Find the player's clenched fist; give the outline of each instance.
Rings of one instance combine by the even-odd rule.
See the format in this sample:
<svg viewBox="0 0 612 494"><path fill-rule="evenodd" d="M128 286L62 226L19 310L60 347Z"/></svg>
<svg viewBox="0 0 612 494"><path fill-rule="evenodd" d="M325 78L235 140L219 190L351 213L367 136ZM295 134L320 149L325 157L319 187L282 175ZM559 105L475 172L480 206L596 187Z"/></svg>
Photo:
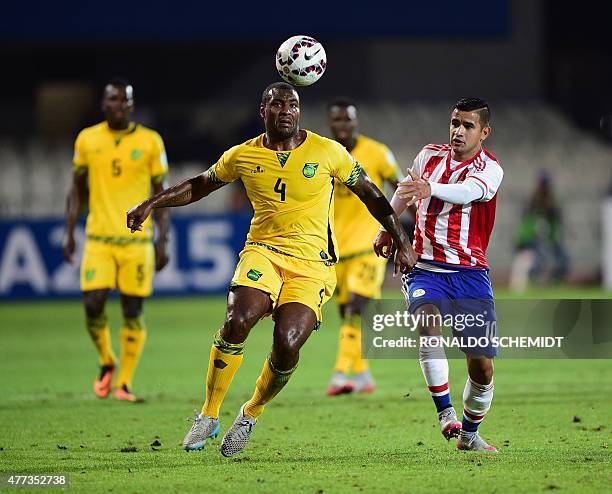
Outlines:
<svg viewBox="0 0 612 494"><path fill-rule="evenodd" d="M415 265L418 259L418 257L414 250L410 244L406 244L397 249L395 254L394 263L394 276L400 273L406 273L410 272Z"/></svg>
<svg viewBox="0 0 612 494"><path fill-rule="evenodd" d="M136 206L130 209L127 213L127 228L131 230L131 234L137 231L142 231L142 224L147 218L151 214L152 207L151 203L147 200L142 202Z"/></svg>
<svg viewBox="0 0 612 494"><path fill-rule="evenodd" d="M393 241L391 236L388 232L384 230L380 230L373 242L373 247L375 252L378 257L390 258L392 253Z"/></svg>

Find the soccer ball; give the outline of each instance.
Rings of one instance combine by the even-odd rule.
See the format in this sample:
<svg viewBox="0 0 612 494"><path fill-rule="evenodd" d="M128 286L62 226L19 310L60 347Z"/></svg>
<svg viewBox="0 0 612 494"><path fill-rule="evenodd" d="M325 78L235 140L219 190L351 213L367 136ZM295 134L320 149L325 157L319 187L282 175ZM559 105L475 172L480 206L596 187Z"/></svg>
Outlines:
<svg viewBox="0 0 612 494"><path fill-rule="evenodd" d="M318 41L311 37L303 35L298 35L290 38L283 42L279 48L276 55L276 68L281 78L287 82L296 86L308 86L318 81L325 71L327 62L324 48Z"/></svg>

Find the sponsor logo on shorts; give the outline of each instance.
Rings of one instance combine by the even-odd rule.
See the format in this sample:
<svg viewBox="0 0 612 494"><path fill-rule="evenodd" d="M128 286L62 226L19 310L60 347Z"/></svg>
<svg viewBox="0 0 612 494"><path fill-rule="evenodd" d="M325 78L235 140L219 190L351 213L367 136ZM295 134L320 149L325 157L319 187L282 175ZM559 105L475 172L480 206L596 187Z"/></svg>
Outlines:
<svg viewBox="0 0 612 494"><path fill-rule="evenodd" d="M424 289L417 289L412 293L412 297L413 297L417 298L422 296L426 293Z"/></svg>
<svg viewBox="0 0 612 494"><path fill-rule="evenodd" d="M262 275L264 273L262 273L255 269L252 269L248 271L247 276L250 280L254 281L258 281Z"/></svg>
<svg viewBox="0 0 612 494"><path fill-rule="evenodd" d="M319 165L318 163L305 163L302 171L303 175L307 178L312 178L315 176L317 169Z"/></svg>

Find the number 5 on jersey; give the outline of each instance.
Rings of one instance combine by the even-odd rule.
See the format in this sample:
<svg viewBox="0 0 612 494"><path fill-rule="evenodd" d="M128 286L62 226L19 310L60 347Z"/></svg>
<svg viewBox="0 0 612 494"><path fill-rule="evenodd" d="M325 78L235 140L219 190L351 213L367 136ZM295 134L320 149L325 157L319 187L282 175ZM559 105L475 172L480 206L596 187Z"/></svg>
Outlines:
<svg viewBox="0 0 612 494"><path fill-rule="evenodd" d="M286 183L283 183L281 178L278 178L274 187L274 191L279 194L280 194L280 201L285 202L286 196Z"/></svg>
<svg viewBox="0 0 612 494"><path fill-rule="evenodd" d="M112 176L116 177L121 175L121 160L119 159L113 159L112 162L112 169L111 167L112 172Z"/></svg>

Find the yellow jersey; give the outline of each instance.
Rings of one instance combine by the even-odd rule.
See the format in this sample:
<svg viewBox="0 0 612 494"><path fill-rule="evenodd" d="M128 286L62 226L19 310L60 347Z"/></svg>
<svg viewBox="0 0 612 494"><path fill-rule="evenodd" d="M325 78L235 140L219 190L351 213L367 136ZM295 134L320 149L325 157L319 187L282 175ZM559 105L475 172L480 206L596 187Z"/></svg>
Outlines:
<svg viewBox="0 0 612 494"><path fill-rule="evenodd" d="M152 182L161 183L167 173L168 167L163 141L158 133L139 124L131 123L126 130L116 131L109 128L106 121L82 130L76 139L73 163L77 174L80 169L88 171L89 195L89 213L87 218L86 231L88 238L111 243L137 242L150 240L153 236L152 221L150 217L143 223L143 230L131 234L126 227L126 212L132 207L150 196Z"/></svg>
<svg viewBox="0 0 612 494"><path fill-rule="evenodd" d="M336 231L339 247L340 257L345 258L349 256L373 251L372 242L380 226L357 196L340 183L336 189L334 198ZM384 179L393 179L399 176L399 172L396 160L389 148L383 144L360 134L356 140L356 144L351 153L354 159L358 161L374 184L381 190Z"/></svg>
<svg viewBox="0 0 612 494"><path fill-rule="evenodd" d="M352 186L356 183L361 170L360 166L341 144L306 130L307 136L303 143L293 150L280 152L264 147L264 134L228 150L211 169L211 179L228 183L241 178L254 210L246 244L261 245L275 251L301 259L333 263L337 262L338 252L334 233L333 192L338 181Z"/></svg>

